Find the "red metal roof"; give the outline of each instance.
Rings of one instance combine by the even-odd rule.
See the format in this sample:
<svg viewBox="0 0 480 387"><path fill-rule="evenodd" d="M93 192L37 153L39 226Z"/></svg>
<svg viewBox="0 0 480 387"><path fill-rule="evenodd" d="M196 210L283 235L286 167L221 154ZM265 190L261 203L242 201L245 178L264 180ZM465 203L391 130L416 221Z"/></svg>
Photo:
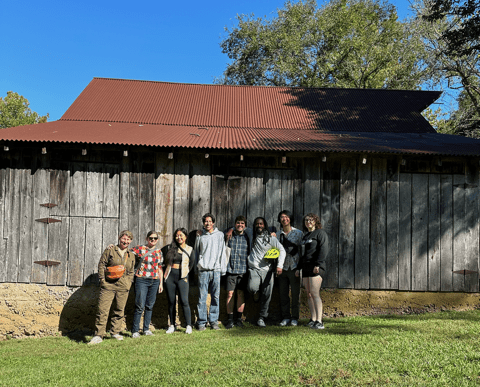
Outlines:
<svg viewBox="0 0 480 387"><path fill-rule="evenodd" d="M463 137L433 133L414 134L410 133L345 132L341 133L324 132L316 130L249 129L241 128L173 126L165 125L148 125L125 123L113 123L78 121L56 121L47 123L9 128L0 130L0 140L11 141L77 143L131 145L173 148L220 149L229 150L267 150L287 152L305 151L324 152L358 152L468 156L478 156L480 152L480 140Z"/></svg>
<svg viewBox="0 0 480 387"><path fill-rule="evenodd" d="M94 78L61 118L61 121L89 121L171 125L182 126L266 129L296 129L309 130L313 129L325 131L434 133L433 129L419 113L439 97L440 92L401 91L401 90L296 88L276 87L207 85L114 79Z"/></svg>

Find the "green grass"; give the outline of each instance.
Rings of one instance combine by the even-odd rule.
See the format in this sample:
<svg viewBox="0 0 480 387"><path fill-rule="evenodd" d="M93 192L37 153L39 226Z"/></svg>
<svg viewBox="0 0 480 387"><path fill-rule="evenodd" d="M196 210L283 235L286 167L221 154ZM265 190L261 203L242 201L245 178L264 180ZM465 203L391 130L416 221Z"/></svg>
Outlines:
<svg viewBox="0 0 480 387"><path fill-rule="evenodd" d="M253 326L242 329L196 332L189 336L181 332L166 336L163 330L157 331L153 337L127 338L121 342L109 338L97 346L87 346L83 340L76 341L65 337L0 341L0 386L250 386L384 386L480 386L480 311L464 312L444 312L403 316L380 316L325 319L325 331L314 331L305 327L289 328L269 327L263 329Z"/></svg>

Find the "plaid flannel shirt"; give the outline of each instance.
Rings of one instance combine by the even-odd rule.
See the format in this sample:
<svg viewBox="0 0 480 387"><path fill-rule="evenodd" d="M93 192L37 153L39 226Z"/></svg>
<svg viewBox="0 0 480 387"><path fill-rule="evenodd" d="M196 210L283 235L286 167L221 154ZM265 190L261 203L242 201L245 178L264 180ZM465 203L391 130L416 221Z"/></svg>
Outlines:
<svg viewBox="0 0 480 387"><path fill-rule="evenodd" d="M227 273L234 274L242 274L246 273L247 267L247 260L249 252L249 245L247 240L246 231L242 234L237 234L236 231L233 231L231 239L227 242L227 246L231 248L230 259L227 268Z"/></svg>

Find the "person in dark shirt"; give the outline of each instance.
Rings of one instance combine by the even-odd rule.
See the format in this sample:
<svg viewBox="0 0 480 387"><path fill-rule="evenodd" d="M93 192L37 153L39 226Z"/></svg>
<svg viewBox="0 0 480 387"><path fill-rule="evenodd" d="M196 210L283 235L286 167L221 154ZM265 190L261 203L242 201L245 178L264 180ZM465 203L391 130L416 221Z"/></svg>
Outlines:
<svg viewBox="0 0 480 387"><path fill-rule="evenodd" d="M300 276L300 270L302 270L303 282L308 295L308 303L311 314L311 319L308 325L313 329L325 329L322 322L323 308L323 304L320 295L320 290L326 268L326 259L328 252L328 238L326 233L323 229L319 218L316 214L310 213L303 218L303 235L301 245L302 253L297 267L296 276Z"/></svg>

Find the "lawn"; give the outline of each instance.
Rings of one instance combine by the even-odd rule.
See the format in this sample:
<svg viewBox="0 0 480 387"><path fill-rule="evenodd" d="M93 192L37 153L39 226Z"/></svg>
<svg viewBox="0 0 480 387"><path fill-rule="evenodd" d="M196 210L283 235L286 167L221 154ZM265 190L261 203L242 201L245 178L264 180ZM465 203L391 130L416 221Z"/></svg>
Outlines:
<svg viewBox="0 0 480 387"><path fill-rule="evenodd" d="M311 386L480 386L480 310L464 312L445 312L400 316L396 315L325 319L325 331L315 331L305 327L268 327L264 329L252 326L242 329L196 332L189 336L180 331L168 336L163 331L156 331L154 337L126 338L122 341L108 339L96 346L87 346L86 342L90 337L75 339L64 337L0 341L0 386L283 386L288 385Z"/></svg>

